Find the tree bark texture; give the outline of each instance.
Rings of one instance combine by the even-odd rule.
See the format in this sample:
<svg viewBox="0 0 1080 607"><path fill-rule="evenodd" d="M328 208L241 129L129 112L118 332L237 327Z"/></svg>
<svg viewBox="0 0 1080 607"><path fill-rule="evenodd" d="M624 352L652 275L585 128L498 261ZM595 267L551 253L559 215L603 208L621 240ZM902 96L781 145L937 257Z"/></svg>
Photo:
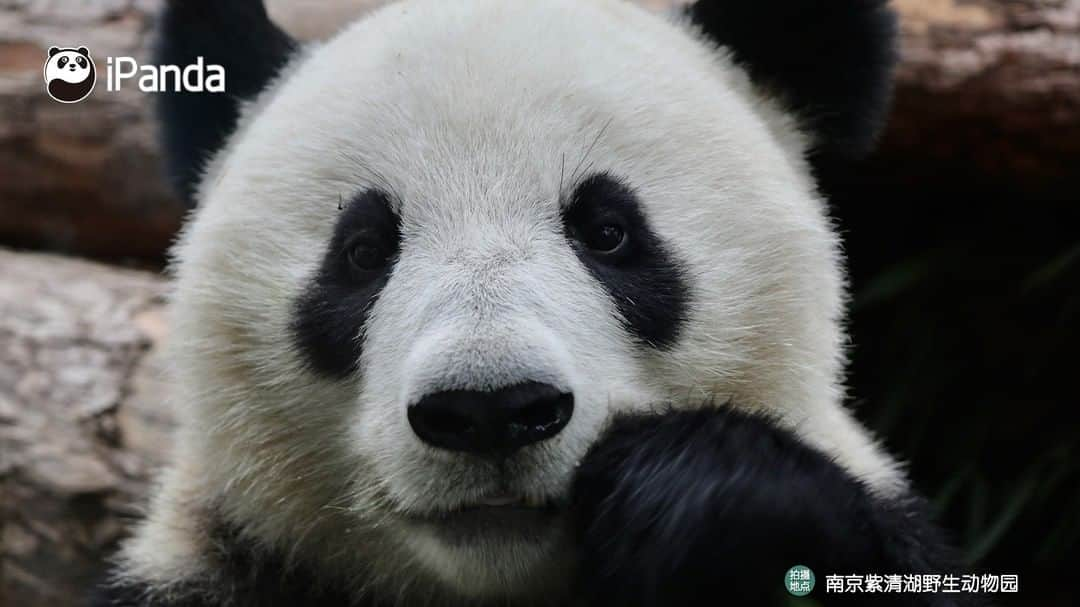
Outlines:
<svg viewBox="0 0 1080 607"><path fill-rule="evenodd" d="M23 254L0 249L0 606L77 606L92 580L103 573L106 553L119 539L147 493L148 474L168 450L171 410L162 400L157 352L166 331L162 314L164 281L156 275L46 254Z"/></svg>

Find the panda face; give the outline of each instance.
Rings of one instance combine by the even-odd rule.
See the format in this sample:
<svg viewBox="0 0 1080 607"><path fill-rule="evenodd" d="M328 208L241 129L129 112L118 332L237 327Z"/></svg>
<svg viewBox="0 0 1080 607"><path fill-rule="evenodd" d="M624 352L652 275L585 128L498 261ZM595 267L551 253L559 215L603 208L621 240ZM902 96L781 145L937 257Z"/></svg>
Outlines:
<svg viewBox="0 0 1080 607"><path fill-rule="evenodd" d="M59 79L69 83L80 83L84 81L90 76L91 66L88 56L73 49L65 49L51 55L46 65L46 81L51 81L55 79Z"/></svg>
<svg viewBox="0 0 1080 607"><path fill-rule="evenodd" d="M835 402L841 291L836 246L802 157L803 137L770 102L755 95L744 73L682 29L623 3L475 3L468 10L437 2L387 7L304 56L281 83L256 103L203 182L199 212L178 247L173 348L179 400L190 410L182 445L207 467L201 482L221 488L229 515L256 525L268 541L303 548L341 563L376 543L387 562L362 565L405 569L473 597L518 594L566 573L573 556L565 539L567 489L575 467L616 412L727 401L801 419Z"/></svg>

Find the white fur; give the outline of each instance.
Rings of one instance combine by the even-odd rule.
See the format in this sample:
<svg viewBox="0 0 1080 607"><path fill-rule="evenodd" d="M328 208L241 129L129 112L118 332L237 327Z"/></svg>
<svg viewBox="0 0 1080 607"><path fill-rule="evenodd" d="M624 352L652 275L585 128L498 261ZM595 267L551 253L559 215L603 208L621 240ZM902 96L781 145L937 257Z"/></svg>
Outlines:
<svg viewBox="0 0 1080 607"><path fill-rule="evenodd" d="M577 463L613 413L668 402L693 408L711 399L773 414L882 494L896 494L905 484L899 469L842 407L844 283L837 240L803 159L805 139L773 103L755 93L743 72L686 28L616 0L534 0L529 2L416 0L382 8L297 60L277 86L249 109L243 126L213 165L201 187L200 208L177 247L173 401L184 413L175 467L167 476L150 518L126 552L138 575L163 582L199 550L173 541L177 508L197 513L202 497L215 496L227 517L249 523L260 540L402 597L437 593L482 596L518 595L541 583L549 596L567 570L565 540L556 530L547 542L486 542L456 548L402 522L401 515L453 508L497 489L493 470L419 442L406 422L406 404L436 389L496 387L530 379L550 382L575 393L575 414L564 432L519 456L510 488L535 497L562 497ZM625 178L639 194L652 227L686 265L692 294L690 319L674 349L659 352L636 345L619 323L614 306L574 256L561 233L558 204L584 175L605 170ZM333 229L338 202L372 185L392 192L405 228L400 260L368 320L360 375L347 381L326 380L306 370L290 332L294 304L314 273Z"/></svg>

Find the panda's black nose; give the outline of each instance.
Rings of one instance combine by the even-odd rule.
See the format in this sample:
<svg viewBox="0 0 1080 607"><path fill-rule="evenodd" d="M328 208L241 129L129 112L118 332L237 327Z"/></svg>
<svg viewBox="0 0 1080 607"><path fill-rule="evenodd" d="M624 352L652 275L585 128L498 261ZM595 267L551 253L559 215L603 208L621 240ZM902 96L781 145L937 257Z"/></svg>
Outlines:
<svg viewBox="0 0 1080 607"><path fill-rule="evenodd" d="M408 419L416 435L425 442L438 448L484 455L507 455L522 447L543 441L556 435L566 426L572 416L574 403L573 395L562 391L548 384L533 382L527 382L492 391L452 390L430 394L408 408Z"/></svg>

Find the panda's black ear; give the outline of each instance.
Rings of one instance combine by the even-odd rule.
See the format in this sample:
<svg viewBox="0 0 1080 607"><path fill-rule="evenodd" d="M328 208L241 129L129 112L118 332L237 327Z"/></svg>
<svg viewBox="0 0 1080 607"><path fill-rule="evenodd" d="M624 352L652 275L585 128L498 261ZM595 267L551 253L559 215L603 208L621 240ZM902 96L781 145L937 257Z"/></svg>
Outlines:
<svg viewBox="0 0 1080 607"><path fill-rule="evenodd" d="M892 91L892 72L896 57L896 18L885 0L700 0L686 8L690 18L708 37L731 52L735 61L747 70L755 84L765 93L776 96L800 117L802 123L814 137L814 157L821 159L853 159L870 151L885 121Z"/></svg>
<svg viewBox="0 0 1080 607"><path fill-rule="evenodd" d="M205 65L221 65L224 71L225 92L165 92L158 95L158 111L168 174L177 190L189 204L193 203L193 194L206 164L236 126L241 102L251 99L263 89L287 62L297 45L290 37L271 22L261 0L169 0L160 18L157 45L154 60L155 64L185 66L194 63L201 56Z"/></svg>
<svg viewBox="0 0 1080 607"><path fill-rule="evenodd" d="M52 57L59 52L60 52L60 48L55 46L51 46L48 51L48 52L49 57Z"/></svg>
<svg viewBox="0 0 1080 607"><path fill-rule="evenodd" d="M78 53L83 55L85 56L89 56L89 52L87 48L82 46L77 49Z"/></svg>

